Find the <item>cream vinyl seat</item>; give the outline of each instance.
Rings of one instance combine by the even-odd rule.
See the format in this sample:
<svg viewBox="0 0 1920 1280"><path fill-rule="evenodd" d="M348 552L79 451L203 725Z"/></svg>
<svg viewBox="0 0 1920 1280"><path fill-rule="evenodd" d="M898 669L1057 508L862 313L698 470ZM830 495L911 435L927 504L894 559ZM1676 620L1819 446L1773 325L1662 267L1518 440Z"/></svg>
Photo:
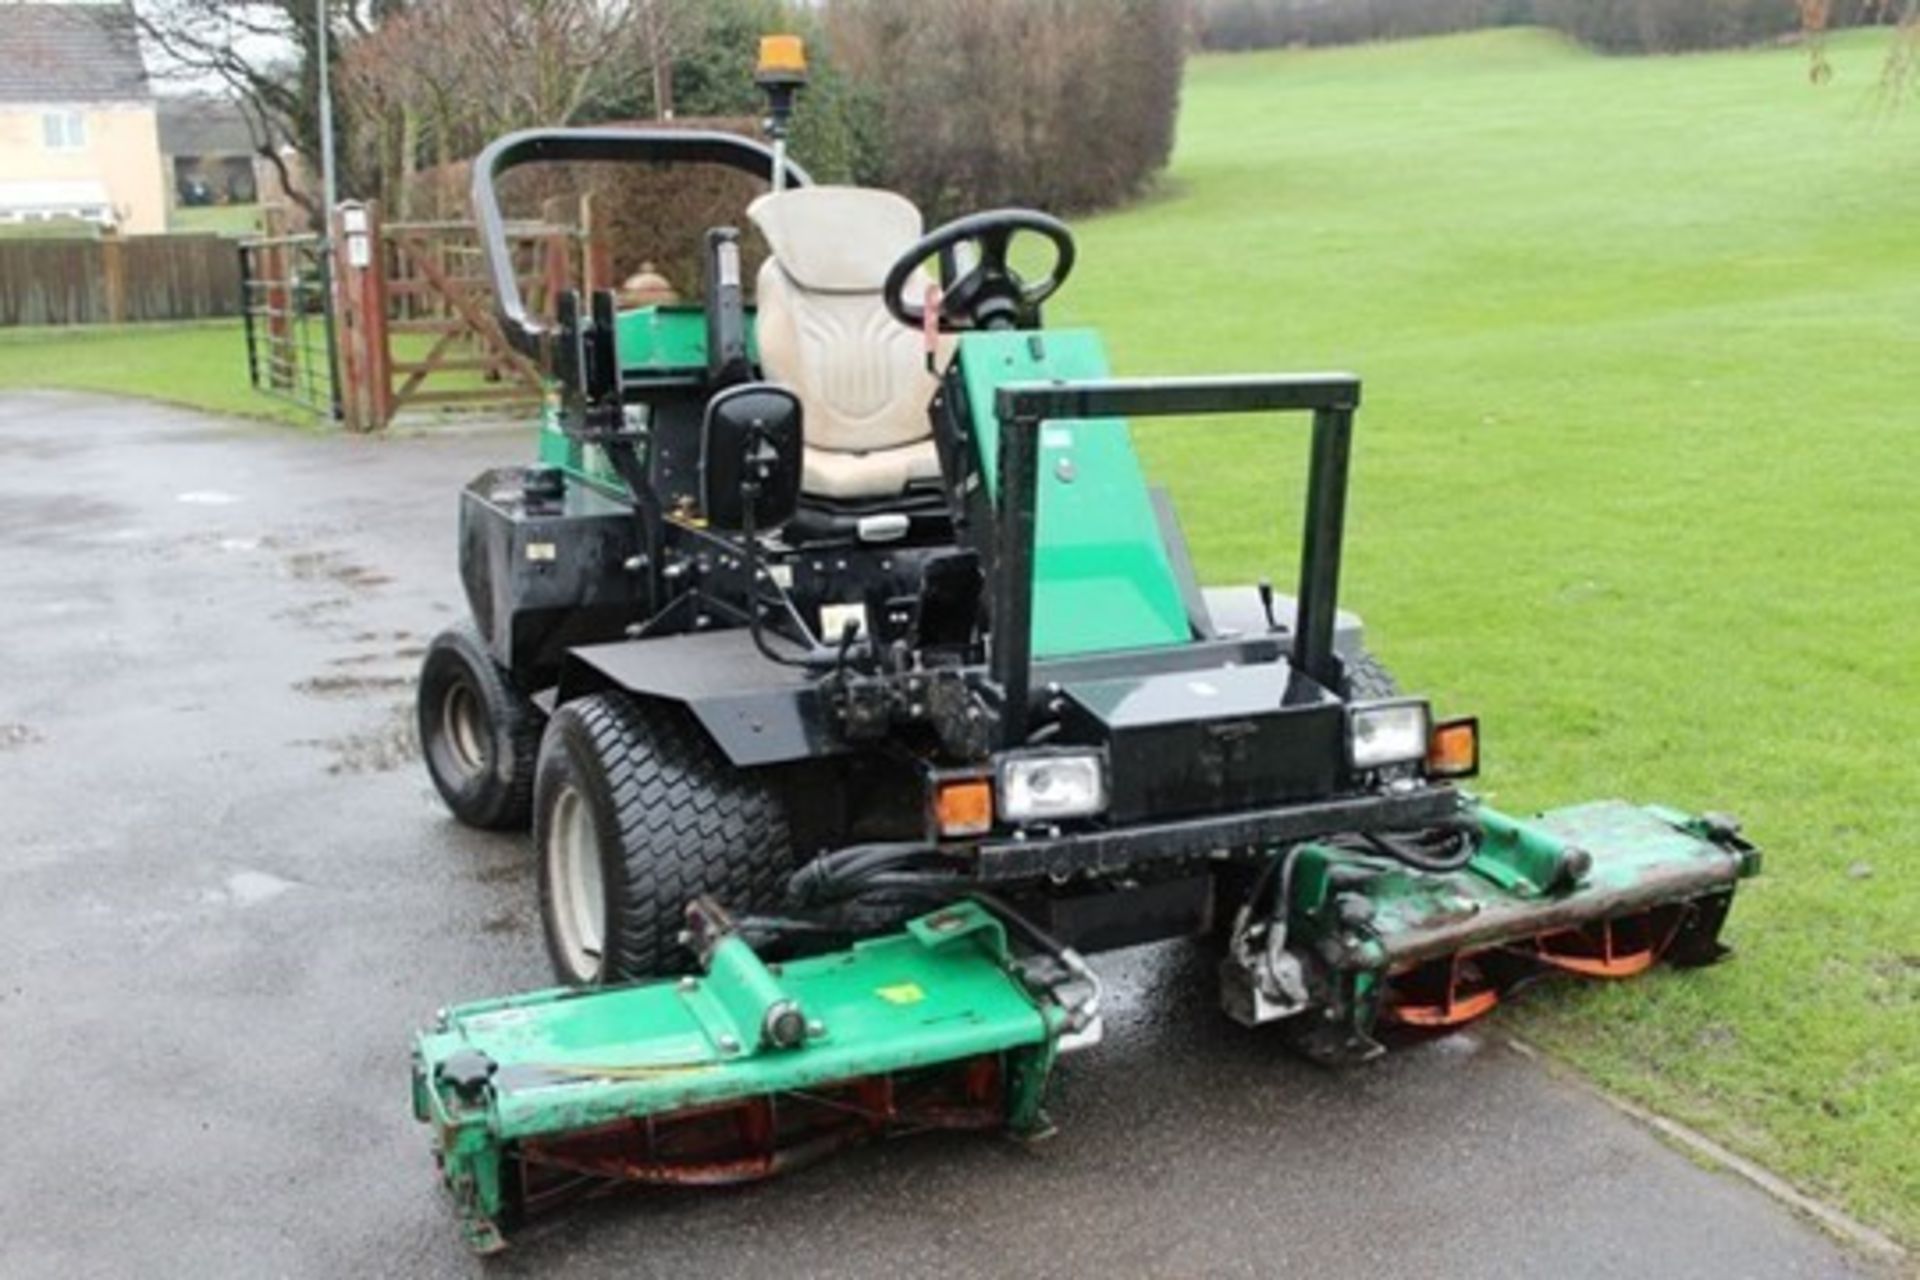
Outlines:
<svg viewBox="0 0 1920 1280"><path fill-rule="evenodd" d="M928 415L937 380L928 370L920 336L889 316L880 293L888 268L922 235L922 215L908 200L892 192L852 187L811 186L762 195L746 211L772 249L757 278L757 340L763 374L797 393L805 410L802 492L825 498L870 500L902 494L912 482L939 478L941 469ZM917 271L908 286L910 298L923 294L927 277Z"/></svg>

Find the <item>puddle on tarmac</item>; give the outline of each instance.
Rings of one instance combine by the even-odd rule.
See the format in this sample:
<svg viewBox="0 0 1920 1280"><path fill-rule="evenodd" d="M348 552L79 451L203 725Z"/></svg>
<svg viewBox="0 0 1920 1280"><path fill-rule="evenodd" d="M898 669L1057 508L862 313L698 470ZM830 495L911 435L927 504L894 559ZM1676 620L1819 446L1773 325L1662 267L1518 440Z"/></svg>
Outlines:
<svg viewBox="0 0 1920 1280"><path fill-rule="evenodd" d="M207 891L204 896L208 902L242 907L256 905L273 899L296 887L295 883L266 872L244 869L227 877L220 888Z"/></svg>
<svg viewBox="0 0 1920 1280"><path fill-rule="evenodd" d="M32 745L45 741L44 735L30 725L16 723L0 723L0 751Z"/></svg>

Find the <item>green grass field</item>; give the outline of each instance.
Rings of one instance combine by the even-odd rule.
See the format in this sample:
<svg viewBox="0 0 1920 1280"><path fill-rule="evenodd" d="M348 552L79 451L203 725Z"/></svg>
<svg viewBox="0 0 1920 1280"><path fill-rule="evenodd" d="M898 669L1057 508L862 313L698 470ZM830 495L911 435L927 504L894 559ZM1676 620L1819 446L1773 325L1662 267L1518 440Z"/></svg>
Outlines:
<svg viewBox="0 0 1920 1280"><path fill-rule="evenodd" d="M1415 44L1199 59L1190 65L1175 163L1162 197L1082 227L1080 268L1051 319L1104 326L1122 373L1350 368L1364 375L1344 601L1366 616L1375 647L1413 689L1435 691L1442 711L1479 711L1488 740L1484 790L1511 808L1614 795L1736 811L1767 850L1767 877L1744 890L1730 928L1733 963L1621 986L1555 989L1503 1014L1506 1024L1623 1093L1692 1123L1911 1242L1920 1243L1920 579L1920 117L1877 118L1871 98L1883 37L1836 41L1834 85L1809 88L1804 51L1647 59L1600 59L1538 32L1510 31ZM1205 577L1223 581L1292 573L1305 434L1218 420L1142 429L1149 469L1175 489Z"/></svg>
<svg viewBox="0 0 1920 1280"><path fill-rule="evenodd" d="M244 334L239 319L188 323L0 329L0 389L71 389L130 395L231 415L259 418L318 429L332 425L326 419L284 399L254 391L249 385ZM478 372L458 370L433 375L431 385L434 390L490 388ZM433 342L429 335L395 334L397 358L422 359ZM316 360L323 339L318 330L304 340L315 345ZM415 416L414 425L432 418Z"/></svg>
<svg viewBox="0 0 1920 1280"><path fill-rule="evenodd" d="M249 385L244 338L239 320L192 323L50 328L0 329L0 389L41 388L84 390L138 396L217 412L315 426L313 416L289 403L254 391Z"/></svg>

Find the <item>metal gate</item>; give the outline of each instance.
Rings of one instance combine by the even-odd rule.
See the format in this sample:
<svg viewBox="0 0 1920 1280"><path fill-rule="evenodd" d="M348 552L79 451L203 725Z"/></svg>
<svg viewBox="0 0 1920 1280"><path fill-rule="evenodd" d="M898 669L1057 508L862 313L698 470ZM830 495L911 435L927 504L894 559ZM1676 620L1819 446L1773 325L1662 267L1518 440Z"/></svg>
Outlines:
<svg viewBox="0 0 1920 1280"><path fill-rule="evenodd" d="M525 412L542 401L544 390L538 366L508 345L493 316L494 302L473 223L382 223L375 204L348 202L335 209L332 243L315 234L270 236L245 241L240 248L248 367L252 386L339 421L353 431L380 431L405 411L433 419L455 409ZM561 293L579 283L594 284L600 277L588 235L552 218L508 225L505 235L528 307L551 316Z"/></svg>
<svg viewBox="0 0 1920 1280"><path fill-rule="evenodd" d="M255 389L289 401L327 418L339 418L341 406L335 372L337 364L330 301L332 283L329 256L322 238L310 234L258 238L242 242L239 247L245 335L249 377Z"/></svg>

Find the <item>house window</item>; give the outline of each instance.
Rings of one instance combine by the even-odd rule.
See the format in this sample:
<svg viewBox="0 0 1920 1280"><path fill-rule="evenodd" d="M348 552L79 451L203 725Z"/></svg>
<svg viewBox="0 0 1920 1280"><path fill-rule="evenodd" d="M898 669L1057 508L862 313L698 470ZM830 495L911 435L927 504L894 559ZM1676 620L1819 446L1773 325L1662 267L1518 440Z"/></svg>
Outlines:
<svg viewBox="0 0 1920 1280"><path fill-rule="evenodd" d="M46 148L52 150L70 150L84 148L86 143L85 115L78 111L51 111L43 114L43 140Z"/></svg>

